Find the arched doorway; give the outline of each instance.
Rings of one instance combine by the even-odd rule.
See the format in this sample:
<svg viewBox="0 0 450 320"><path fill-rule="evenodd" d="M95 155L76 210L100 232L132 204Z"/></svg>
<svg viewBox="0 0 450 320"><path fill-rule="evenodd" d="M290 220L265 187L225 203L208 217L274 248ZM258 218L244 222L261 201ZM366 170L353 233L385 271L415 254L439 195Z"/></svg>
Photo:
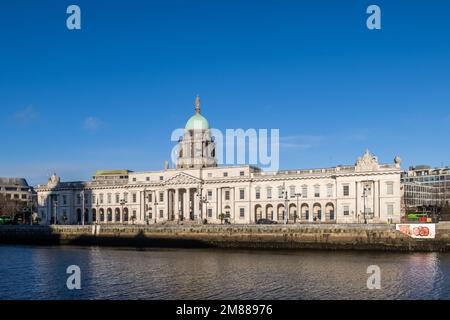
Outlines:
<svg viewBox="0 0 450 320"><path fill-rule="evenodd" d="M109 208L107 210L107 220L108 222L112 222L112 210L113 209Z"/></svg>
<svg viewBox="0 0 450 320"><path fill-rule="evenodd" d="M115 210L115 221L116 223L120 223L121 222L120 211L120 210L121 209L117 208Z"/></svg>
<svg viewBox="0 0 450 320"><path fill-rule="evenodd" d="M79 207L76 211L77 215L77 223L80 224L81 224L82 218L82 211Z"/></svg>
<svg viewBox="0 0 450 320"><path fill-rule="evenodd" d="M298 218L297 210L297 206L294 204L290 204L289 207L289 221L293 222L293 223L297 222Z"/></svg>
<svg viewBox="0 0 450 320"><path fill-rule="evenodd" d="M100 221L102 222L106 222L105 217L104 209L102 207L99 211L100 215Z"/></svg>
<svg viewBox="0 0 450 320"><path fill-rule="evenodd" d="M269 203L266 207L266 218L270 220L273 220L273 206L270 204Z"/></svg>
<svg viewBox="0 0 450 320"><path fill-rule="evenodd" d="M326 215L325 217L326 221L334 221L335 219L334 204L332 203L328 203L326 206Z"/></svg>
<svg viewBox="0 0 450 320"><path fill-rule="evenodd" d="M84 216L84 224L88 224L89 222L89 209L85 209Z"/></svg>
<svg viewBox="0 0 450 320"><path fill-rule="evenodd" d="M301 206L301 220L308 222L309 220L309 208L308 204L304 204L302 205Z"/></svg>
<svg viewBox="0 0 450 320"><path fill-rule="evenodd" d="M96 209L92 209L92 220L95 224L97 221L97 213Z"/></svg>
<svg viewBox="0 0 450 320"><path fill-rule="evenodd" d="M313 207L313 221L316 222L320 222L322 218L322 209L320 204L319 203L315 203Z"/></svg>
<svg viewBox="0 0 450 320"><path fill-rule="evenodd" d="M262 209L261 205L256 205L255 208L255 222L256 222L261 219L262 219Z"/></svg>
<svg viewBox="0 0 450 320"><path fill-rule="evenodd" d="M284 221L285 219L284 214L285 216L285 208L283 204L279 204L277 207L277 220L280 221Z"/></svg>
<svg viewBox="0 0 450 320"><path fill-rule="evenodd" d="M129 221L129 217L128 208L124 208L123 211L123 220L124 222L128 222Z"/></svg>

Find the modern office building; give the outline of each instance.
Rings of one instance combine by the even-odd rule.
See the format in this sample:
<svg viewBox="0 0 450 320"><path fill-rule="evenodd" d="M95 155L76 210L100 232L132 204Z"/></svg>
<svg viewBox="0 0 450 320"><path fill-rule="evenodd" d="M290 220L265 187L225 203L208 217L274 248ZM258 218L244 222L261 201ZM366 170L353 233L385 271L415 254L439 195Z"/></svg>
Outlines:
<svg viewBox="0 0 450 320"><path fill-rule="evenodd" d="M437 206L441 207L450 205L450 167L436 168L432 168L426 165L411 166L408 171L403 171L401 179L404 189L404 197L403 201L406 207L410 207L433 206Z"/></svg>

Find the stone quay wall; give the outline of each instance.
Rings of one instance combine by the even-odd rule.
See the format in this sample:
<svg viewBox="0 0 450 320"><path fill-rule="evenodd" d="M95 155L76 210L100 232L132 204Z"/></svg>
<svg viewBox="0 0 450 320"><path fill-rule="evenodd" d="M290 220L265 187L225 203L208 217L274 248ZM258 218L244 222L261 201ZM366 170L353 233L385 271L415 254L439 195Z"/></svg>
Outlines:
<svg viewBox="0 0 450 320"><path fill-rule="evenodd" d="M110 246L199 248L213 247L218 248L251 249L316 249L339 250L371 250L394 251L447 251L450 247L450 224L439 223L437 227L437 234L436 239L419 240L411 238L395 230L395 225L362 225L346 224L300 225L165 225L140 226L126 225L46 226L0 226L0 244L65 245L87 245Z"/></svg>

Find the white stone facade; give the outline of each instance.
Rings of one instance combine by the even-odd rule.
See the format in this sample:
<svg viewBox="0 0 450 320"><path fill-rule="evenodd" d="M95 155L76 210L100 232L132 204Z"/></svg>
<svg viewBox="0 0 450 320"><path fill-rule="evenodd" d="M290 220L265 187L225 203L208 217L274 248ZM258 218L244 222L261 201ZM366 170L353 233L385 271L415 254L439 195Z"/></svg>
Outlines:
<svg viewBox="0 0 450 320"><path fill-rule="evenodd" d="M237 166L219 167L212 158L214 151L203 151L197 146L202 144L202 138L179 142L183 150L176 169L144 172L116 171L99 171L90 182L63 182L54 174L48 184L38 186L38 211L43 224L57 223L64 224L102 223L145 224L166 223L170 221L188 223L212 223L251 224L264 217L282 223L375 223L400 222L401 200L400 169L400 159L396 157L393 164L379 164L377 158L367 151L354 165L320 169L265 172L253 166ZM209 128L206 119L198 120L199 108L197 104L195 116L189 120L185 137L194 137L199 133L205 133ZM212 144L208 137L203 145Z"/></svg>

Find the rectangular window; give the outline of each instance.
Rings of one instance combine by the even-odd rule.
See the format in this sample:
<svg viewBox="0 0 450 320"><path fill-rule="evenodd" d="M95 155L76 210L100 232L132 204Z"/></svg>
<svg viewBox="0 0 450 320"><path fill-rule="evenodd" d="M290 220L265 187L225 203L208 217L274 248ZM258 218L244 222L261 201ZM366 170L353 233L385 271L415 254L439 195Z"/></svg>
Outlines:
<svg viewBox="0 0 450 320"><path fill-rule="evenodd" d="M305 184L303 187L302 185L302 196L303 198L307 198L308 196L308 188Z"/></svg>
<svg viewBox="0 0 450 320"><path fill-rule="evenodd" d="M99 198L100 196L100 204L103 204L104 202L104 195L102 194L100 194Z"/></svg>
<svg viewBox="0 0 450 320"><path fill-rule="evenodd" d="M394 205L392 204L387 204L387 213L388 217L392 217L394 214Z"/></svg>
<svg viewBox="0 0 450 320"><path fill-rule="evenodd" d="M244 171L240 171L240 176L244 176L245 174L245 172Z"/></svg>
<svg viewBox="0 0 450 320"><path fill-rule="evenodd" d="M344 216L348 216L350 214L350 210L348 205L344 205L343 208L343 212Z"/></svg>
<svg viewBox="0 0 450 320"><path fill-rule="evenodd" d="M260 190L258 187L255 191L255 197L258 201L259 200L261 196Z"/></svg>
<svg viewBox="0 0 450 320"><path fill-rule="evenodd" d="M239 192L239 196L240 200L244 200L245 198L245 189L240 189Z"/></svg>
<svg viewBox="0 0 450 320"><path fill-rule="evenodd" d="M159 178L160 181L163 181L164 179L163 175L162 177L161 175Z"/></svg>
<svg viewBox="0 0 450 320"><path fill-rule="evenodd" d="M107 203L110 204L112 203L112 196L109 192L107 195Z"/></svg>
<svg viewBox="0 0 450 320"><path fill-rule="evenodd" d="M63 195L63 205L67 205L67 196L65 195Z"/></svg>
<svg viewBox="0 0 450 320"><path fill-rule="evenodd" d="M212 177L212 173L208 173L207 175L210 179Z"/></svg>
<svg viewBox="0 0 450 320"><path fill-rule="evenodd" d="M212 190L208 190L207 193L208 200L211 200L212 198L212 193L213 195Z"/></svg>
<svg viewBox="0 0 450 320"><path fill-rule="evenodd" d="M228 173L226 172L224 172L223 175L223 177L228 177Z"/></svg>
<svg viewBox="0 0 450 320"><path fill-rule="evenodd" d="M77 194L77 204L80 205L81 203L81 195L79 194Z"/></svg>
<svg viewBox="0 0 450 320"><path fill-rule="evenodd" d="M96 202L97 198L95 194L93 194L92 197L92 203L95 204L96 204Z"/></svg>
<svg viewBox="0 0 450 320"><path fill-rule="evenodd" d="M349 185L343 185L343 196L349 196Z"/></svg>
<svg viewBox="0 0 450 320"><path fill-rule="evenodd" d="M228 200L226 201L230 200L230 191L228 190L226 191L225 192L225 200Z"/></svg>
<svg viewBox="0 0 450 320"><path fill-rule="evenodd" d="M283 187L278 187L278 197L279 199L283 199Z"/></svg>
<svg viewBox="0 0 450 320"><path fill-rule="evenodd" d="M208 217L211 218L212 218L212 210L210 207L208 210Z"/></svg>
<svg viewBox="0 0 450 320"><path fill-rule="evenodd" d="M315 187L314 185L314 196L317 198L321 197L320 196L320 186L316 185Z"/></svg>
<svg viewBox="0 0 450 320"><path fill-rule="evenodd" d="M272 188L267 188L267 199L272 199Z"/></svg>
<svg viewBox="0 0 450 320"><path fill-rule="evenodd" d="M295 193L296 189L295 191L295 186L291 186L290 189L290 196L291 198L295 198Z"/></svg>
<svg viewBox="0 0 450 320"><path fill-rule="evenodd" d="M128 201L128 193L124 193L123 198L124 202L127 203Z"/></svg>
<svg viewBox="0 0 450 320"><path fill-rule="evenodd" d="M132 181L135 182L136 182L136 178L133 178Z"/></svg>
<svg viewBox="0 0 450 320"><path fill-rule="evenodd" d="M137 195L138 194L134 193L132 195L132 202L135 203L137 202Z"/></svg>
<svg viewBox="0 0 450 320"><path fill-rule="evenodd" d="M151 192L148 196L148 201L151 202L152 202L152 194Z"/></svg>
<svg viewBox="0 0 450 320"><path fill-rule="evenodd" d="M159 212L159 217L162 218L164 217L164 212L165 211L161 210Z"/></svg>
<svg viewBox="0 0 450 320"><path fill-rule="evenodd" d="M146 181L150 181L150 177L146 177Z"/></svg>
<svg viewBox="0 0 450 320"><path fill-rule="evenodd" d="M393 195L394 193L393 182L388 182L386 186L387 186L387 195Z"/></svg>
<svg viewBox="0 0 450 320"><path fill-rule="evenodd" d="M327 185L327 197L330 198L333 196L333 186L331 185Z"/></svg>
<svg viewBox="0 0 450 320"><path fill-rule="evenodd" d="M115 197L115 201L117 205L120 201L120 194L116 194Z"/></svg>
<svg viewBox="0 0 450 320"><path fill-rule="evenodd" d="M240 208L240 218L244 218L245 216L245 208Z"/></svg>
<svg viewBox="0 0 450 320"><path fill-rule="evenodd" d="M21 197L22 201L23 200L27 199L27 195L26 194L22 194Z"/></svg>
<svg viewBox="0 0 450 320"><path fill-rule="evenodd" d="M161 192L159 194L159 202L164 202L164 194L165 193Z"/></svg>

